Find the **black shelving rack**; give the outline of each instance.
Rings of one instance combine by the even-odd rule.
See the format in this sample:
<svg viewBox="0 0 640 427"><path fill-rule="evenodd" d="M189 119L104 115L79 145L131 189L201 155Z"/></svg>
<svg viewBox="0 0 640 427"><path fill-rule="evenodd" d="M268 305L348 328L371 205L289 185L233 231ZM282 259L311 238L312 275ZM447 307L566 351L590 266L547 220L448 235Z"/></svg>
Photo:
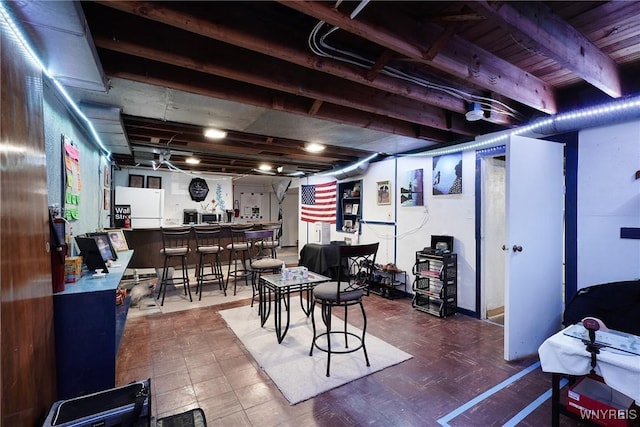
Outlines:
<svg viewBox="0 0 640 427"><path fill-rule="evenodd" d="M412 273L415 277L412 288L414 293L412 305L416 309L443 318L455 314L457 310L457 254L453 253L438 254L421 251L417 251Z"/></svg>

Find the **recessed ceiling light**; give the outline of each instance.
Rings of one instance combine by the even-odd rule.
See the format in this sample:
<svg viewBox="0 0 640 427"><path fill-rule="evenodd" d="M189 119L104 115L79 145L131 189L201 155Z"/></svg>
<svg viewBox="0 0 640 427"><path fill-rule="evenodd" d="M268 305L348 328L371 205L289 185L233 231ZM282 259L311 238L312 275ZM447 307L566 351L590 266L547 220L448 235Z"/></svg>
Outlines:
<svg viewBox="0 0 640 427"><path fill-rule="evenodd" d="M304 149L307 151L313 153L317 153L322 151L325 149L325 145L318 143L312 142L314 143L306 143Z"/></svg>
<svg viewBox="0 0 640 427"><path fill-rule="evenodd" d="M192 157L190 157L186 159L185 162L189 164L199 164L200 162L200 160L196 158Z"/></svg>
<svg viewBox="0 0 640 427"><path fill-rule="evenodd" d="M208 128L210 129L206 129L204 133L205 137L213 139L221 139L226 137L227 136L227 132L218 129Z"/></svg>

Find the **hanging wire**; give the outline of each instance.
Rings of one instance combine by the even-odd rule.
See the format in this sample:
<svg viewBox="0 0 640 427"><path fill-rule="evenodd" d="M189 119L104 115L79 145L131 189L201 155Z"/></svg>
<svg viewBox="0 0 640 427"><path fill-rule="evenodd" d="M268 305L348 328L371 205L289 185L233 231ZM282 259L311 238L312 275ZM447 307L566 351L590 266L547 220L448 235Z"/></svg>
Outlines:
<svg viewBox="0 0 640 427"><path fill-rule="evenodd" d="M515 109L505 103L495 99L472 94L453 87L437 84L425 79L410 75L395 68L387 66L384 66L381 72L386 75L413 83L426 88L443 92L452 96L470 103L477 102L481 105L484 111L505 115L518 119L524 119L523 115ZM319 21L314 27L308 37L308 45L312 52L319 56L326 57L342 62L351 64L363 68L369 69L375 62L358 54L331 46L326 40L326 38L341 28L334 26L328 29L323 33L321 32L326 23L325 21Z"/></svg>

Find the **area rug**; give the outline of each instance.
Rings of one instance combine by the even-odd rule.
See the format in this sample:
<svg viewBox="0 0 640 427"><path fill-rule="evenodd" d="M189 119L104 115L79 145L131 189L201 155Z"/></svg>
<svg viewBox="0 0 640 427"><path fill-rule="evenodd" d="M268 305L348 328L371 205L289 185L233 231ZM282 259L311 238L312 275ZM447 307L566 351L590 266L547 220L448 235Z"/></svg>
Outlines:
<svg viewBox="0 0 640 427"><path fill-rule="evenodd" d="M219 312L226 322L261 367L269 376L292 405L301 402L331 389L410 359L413 356L367 333L366 342L371 367L367 367L364 357L364 353L360 350L354 353L333 355L331 361L331 376L326 378L327 353L315 349L312 357L308 355L312 338L312 326L311 319L306 317L299 306L294 305L292 300L291 325L282 343L278 344L273 323L273 312L264 327L260 327L260 320L257 307L244 306ZM316 313L316 321L321 317Z"/></svg>
<svg viewBox="0 0 640 427"><path fill-rule="evenodd" d="M175 286L171 285L168 286L165 298L164 305L160 305L162 295L158 300L157 295L157 290L154 289L153 295L147 295L140 300L137 304L130 306L127 317L132 318L154 314L162 313L167 314L196 308L207 307L252 298L252 289L250 285L246 286L243 282L238 284L236 295L233 295L233 284L231 281L226 297L217 284L207 284L204 288L201 300L195 292L195 285L196 281L194 276L192 280L191 292L193 301L190 301L188 295L184 295L184 289L182 285ZM144 281L141 285L153 284L157 286L157 277L156 279Z"/></svg>

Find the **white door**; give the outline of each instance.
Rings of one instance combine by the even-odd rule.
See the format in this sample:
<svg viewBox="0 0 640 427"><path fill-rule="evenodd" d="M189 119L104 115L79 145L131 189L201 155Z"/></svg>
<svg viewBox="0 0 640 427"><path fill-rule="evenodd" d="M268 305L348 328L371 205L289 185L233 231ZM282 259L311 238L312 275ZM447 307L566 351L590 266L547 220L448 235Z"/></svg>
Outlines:
<svg viewBox="0 0 640 427"><path fill-rule="evenodd" d="M563 194L564 190L563 163L563 144L518 136L512 136L507 146L506 207L505 282L505 320L504 359L513 360L535 354L543 341L561 328L562 300Z"/></svg>

